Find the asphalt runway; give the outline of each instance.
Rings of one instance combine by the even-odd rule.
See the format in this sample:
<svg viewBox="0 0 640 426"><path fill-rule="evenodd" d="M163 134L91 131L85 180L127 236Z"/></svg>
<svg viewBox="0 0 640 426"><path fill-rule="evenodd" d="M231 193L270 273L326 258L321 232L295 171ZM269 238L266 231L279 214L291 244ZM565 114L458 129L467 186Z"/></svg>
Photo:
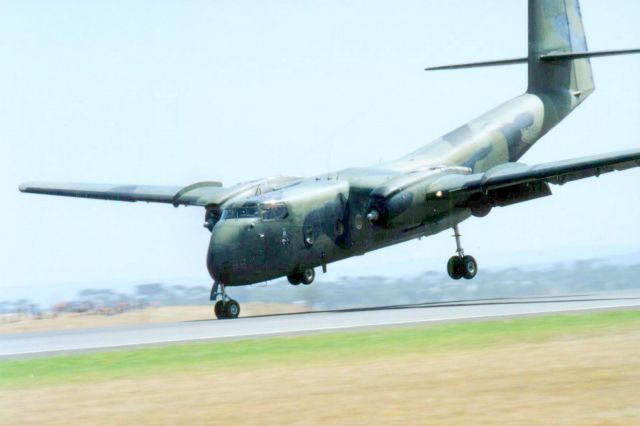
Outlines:
<svg viewBox="0 0 640 426"><path fill-rule="evenodd" d="M59 353L68 353L140 346L159 345L181 342L216 341L284 335L422 324L426 323L460 321L529 315L607 309L640 308L640 292L630 293L620 294L601 294L535 298L475 300L390 306L371 308L248 317L222 321L214 320L159 324L147 324L96 329L73 330L11 334L0 335L0 358L16 358Z"/></svg>

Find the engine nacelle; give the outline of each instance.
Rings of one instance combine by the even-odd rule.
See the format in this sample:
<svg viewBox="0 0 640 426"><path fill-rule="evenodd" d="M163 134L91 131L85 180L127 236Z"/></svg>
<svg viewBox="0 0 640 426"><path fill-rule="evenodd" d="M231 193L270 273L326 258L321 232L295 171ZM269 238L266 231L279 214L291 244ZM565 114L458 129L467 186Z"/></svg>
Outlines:
<svg viewBox="0 0 640 426"><path fill-rule="evenodd" d="M479 217L483 217L489 214L493 207L501 207L552 195L548 184L544 182L529 182L495 189L491 190L486 193L478 192L470 196L463 205L470 209L472 215Z"/></svg>
<svg viewBox="0 0 640 426"><path fill-rule="evenodd" d="M425 221L428 215L426 199L426 195L432 182L443 175L453 172L460 173L467 173L471 170L464 168L434 167L428 169L400 176L375 189L370 193L367 208L367 219L376 226L380 226L385 228L400 227L406 228L419 225Z"/></svg>
<svg viewBox="0 0 640 426"><path fill-rule="evenodd" d="M389 227L392 220L409 210L414 201L415 193L408 189L399 191L395 194L386 197L381 194L376 194L372 193L370 197L367 209L367 219L376 226Z"/></svg>
<svg viewBox="0 0 640 426"><path fill-rule="evenodd" d="M449 174L462 175L467 175L472 172L471 168L455 166L435 166L392 179L385 184L375 189L370 193L367 208L367 219L375 225L387 228L397 227L408 228L419 226L425 222L427 218L442 213L450 208L448 200L427 200L427 194L433 191L432 184L437 180Z"/></svg>

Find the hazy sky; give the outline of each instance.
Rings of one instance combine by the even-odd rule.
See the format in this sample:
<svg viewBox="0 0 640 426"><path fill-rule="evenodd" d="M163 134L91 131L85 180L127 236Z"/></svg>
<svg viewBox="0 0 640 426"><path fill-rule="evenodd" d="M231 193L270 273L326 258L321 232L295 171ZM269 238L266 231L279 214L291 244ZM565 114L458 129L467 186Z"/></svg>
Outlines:
<svg viewBox="0 0 640 426"><path fill-rule="evenodd" d="M526 0L314 1L50 1L0 1L0 138L3 149L0 158L0 290L10 297L24 291L53 294L79 285L160 281L210 285L204 259L210 233L201 227L204 212L201 208L72 199L21 194L16 190L21 181L36 180L184 185L203 180L220 180L227 184L274 174L311 175L353 166L365 166L400 157L526 89L526 68L521 66L427 73L424 66L526 55ZM640 257L640 169L552 188L555 196L491 212L488 218L469 220L461 225L465 250L476 257L481 268L619 255ZM592 60L598 90L587 102L530 150L522 160L530 164L640 147L640 55ZM406 275L429 269L443 270L456 245L447 232L335 264L317 281L364 274ZM595 50L640 47L640 3L636 0L581 0L590 49Z"/></svg>

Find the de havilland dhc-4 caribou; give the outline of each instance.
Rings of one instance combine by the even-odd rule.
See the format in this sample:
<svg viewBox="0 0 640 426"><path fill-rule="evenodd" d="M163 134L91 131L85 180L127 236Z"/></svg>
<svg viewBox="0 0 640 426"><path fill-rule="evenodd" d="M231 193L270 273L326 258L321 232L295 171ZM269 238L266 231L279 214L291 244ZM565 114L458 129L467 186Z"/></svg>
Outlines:
<svg viewBox="0 0 640 426"><path fill-rule="evenodd" d="M205 227L212 233L205 263L214 281L211 294L217 318L236 318L241 310L239 304L228 296L225 287L251 284L286 276L291 284L311 284L318 266L325 272L329 263L453 228L458 252L449 260L446 268L453 279L473 279L478 269L475 259L463 252L457 225L471 216L484 217L495 207L507 206L551 195L550 184L561 185L570 181L640 166L640 149L528 166L518 161L532 145L584 101L594 90L590 58L617 54L640 53L640 49L597 52L588 52L578 0L528 0L529 30L528 57L428 68L432 70L524 63L528 64L528 88L526 92L400 159L370 167L348 169L309 178L291 177L266 178L224 187L218 182L200 182L184 187L91 184L25 183L20 186L21 192L123 201L143 201L205 207Z"/></svg>

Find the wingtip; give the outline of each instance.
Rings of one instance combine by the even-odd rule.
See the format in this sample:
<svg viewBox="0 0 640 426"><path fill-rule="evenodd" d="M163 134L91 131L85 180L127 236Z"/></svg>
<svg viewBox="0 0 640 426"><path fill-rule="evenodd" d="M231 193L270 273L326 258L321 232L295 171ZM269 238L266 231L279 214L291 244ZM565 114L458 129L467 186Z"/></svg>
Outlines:
<svg viewBox="0 0 640 426"><path fill-rule="evenodd" d="M24 193L25 192L26 192L29 186L28 183L21 183L18 188L20 192Z"/></svg>

